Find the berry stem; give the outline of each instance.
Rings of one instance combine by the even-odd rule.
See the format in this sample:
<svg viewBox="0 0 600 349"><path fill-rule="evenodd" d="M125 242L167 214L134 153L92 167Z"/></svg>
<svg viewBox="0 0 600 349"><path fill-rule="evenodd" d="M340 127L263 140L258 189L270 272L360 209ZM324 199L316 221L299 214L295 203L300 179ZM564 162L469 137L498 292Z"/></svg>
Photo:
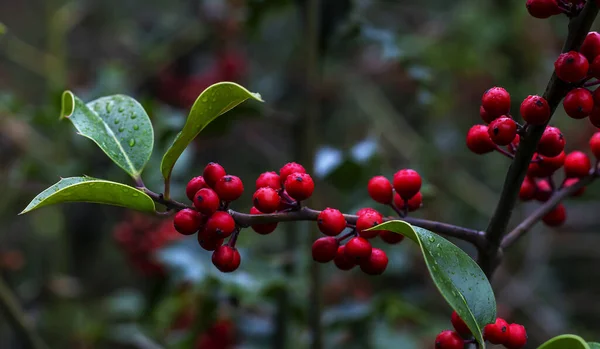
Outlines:
<svg viewBox="0 0 600 349"><path fill-rule="evenodd" d="M388 205L397 213L400 218L406 217L405 216L404 212L402 212L393 202Z"/></svg>
<svg viewBox="0 0 600 349"><path fill-rule="evenodd" d="M337 242L339 243L348 238L356 235L356 231L357 230L353 229L351 231L341 236L336 238Z"/></svg>
<svg viewBox="0 0 600 349"><path fill-rule="evenodd" d="M238 237L240 233L240 228L235 228L237 229L233 232L231 237L228 242L228 246L233 247L231 248L235 247L237 240Z"/></svg>
<svg viewBox="0 0 600 349"><path fill-rule="evenodd" d="M504 149L497 145L496 144L495 149L496 151L505 156L511 159L514 159L514 155L508 151Z"/></svg>
<svg viewBox="0 0 600 349"><path fill-rule="evenodd" d="M585 82L583 85L583 87L592 87L600 84L600 80L597 80L593 81Z"/></svg>

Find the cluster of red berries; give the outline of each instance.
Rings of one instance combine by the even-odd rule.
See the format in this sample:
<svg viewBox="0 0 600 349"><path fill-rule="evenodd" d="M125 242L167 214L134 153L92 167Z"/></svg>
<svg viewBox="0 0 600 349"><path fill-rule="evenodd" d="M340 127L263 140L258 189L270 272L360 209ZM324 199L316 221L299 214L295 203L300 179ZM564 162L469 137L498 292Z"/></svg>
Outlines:
<svg viewBox="0 0 600 349"><path fill-rule="evenodd" d="M201 335L198 338L194 348L197 349L230 349L234 347L235 341L235 333L234 324L229 320L223 319L216 322Z"/></svg>
<svg viewBox="0 0 600 349"><path fill-rule="evenodd" d="M169 221L157 221L140 214L135 214L117 225L113 232L113 237L117 243L125 253L130 264L134 266L137 270L146 275L161 275L165 272L163 266L154 257L154 253L160 248L172 242L181 238L173 228Z"/></svg>
<svg viewBox="0 0 600 349"><path fill-rule="evenodd" d="M319 213L317 222L319 230L326 236L316 240L312 247L312 256L315 261L325 263L332 261L340 270L349 270L358 265L363 272L372 275L378 275L384 272L388 264L388 257L383 250L373 247L369 240L379 236L385 243L396 244L403 240L403 236L389 231L368 229L383 223L383 215L373 208L364 208L355 213L358 217L355 224L348 224L346 218L339 210L332 208L327 208ZM368 192L371 198L376 202L390 206L396 210L413 211L421 207L422 197L420 190L422 182L420 175L416 171L408 169L399 170L393 177L393 186L387 178L381 176L373 177L368 184ZM350 229L350 233L342 234L346 228ZM341 243L347 238L351 238L344 244Z"/></svg>
<svg viewBox="0 0 600 349"><path fill-rule="evenodd" d="M543 19L564 13L569 16L575 15L581 11L587 0L526 0L526 7L529 13L534 17ZM598 4L600 1L596 0Z"/></svg>
<svg viewBox="0 0 600 349"><path fill-rule="evenodd" d="M483 335L485 340L493 344L502 345L509 349L521 349L527 344L527 335L524 326L514 323L509 325L503 318L497 318L495 323L489 324L485 326ZM452 312L451 321L455 331L447 330L443 331L436 337L435 344L435 349L463 349L466 343L473 341L471 332L465 322L460 318L456 312Z"/></svg>

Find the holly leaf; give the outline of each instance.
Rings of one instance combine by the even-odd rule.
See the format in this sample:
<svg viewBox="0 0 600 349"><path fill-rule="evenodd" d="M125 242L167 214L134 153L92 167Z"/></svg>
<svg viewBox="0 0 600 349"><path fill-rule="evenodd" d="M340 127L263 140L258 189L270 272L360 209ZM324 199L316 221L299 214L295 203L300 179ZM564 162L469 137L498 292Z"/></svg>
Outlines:
<svg viewBox="0 0 600 349"><path fill-rule="evenodd" d="M600 343L594 342L589 342L587 343L590 348L591 349L600 349Z"/></svg>
<svg viewBox="0 0 600 349"><path fill-rule="evenodd" d="M111 160L135 179L139 179L142 172L152 152L154 140L154 132L149 118L142 106L133 98L123 95L114 95L100 98L86 104L69 91L65 91L62 96L62 105L61 118L66 118L72 122L79 134L92 140L100 147Z"/></svg>
<svg viewBox="0 0 600 349"><path fill-rule="evenodd" d="M485 343L482 332L485 325L495 322L496 316L496 304L494 294L491 285L483 272L474 260L462 250L447 240L425 229L413 226L403 221L396 220L386 222L370 229L373 230L387 230L404 235L419 245L431 277L439 291L447 302L465 322L482 348L485 349Z"/></svg>
<svg viewBox="0 0 600 349"><path fill-rule="evenodd" d="M124 184L88 177L71 177L62 179L36 196L20 214L24 214L39 208L50 205L68 202L84 202L111 205L124 207L140 211L154 212L155 208L154 201L145 193L133 187Z"/></svg>
<svg viewBox="0 0 600 349"><path fill-rule="evenodd" d="M591 347L580 337L576 335L569 334L565 334L554 337L537 348L540 349L590 349Z"/></svg>
<svg viewBox="0 0 600 349"><path fill-rule="evenodd" d="M170 180L171 173L174 165L185 149L198 134L212 121L219 116L223 114L250 98L258 101L263 102L260 95L249 91L240 85L230 82L221 82L212 85L202 92L193 105L183 128L164 155L161 164L161 171L166 182Z"/></svg>

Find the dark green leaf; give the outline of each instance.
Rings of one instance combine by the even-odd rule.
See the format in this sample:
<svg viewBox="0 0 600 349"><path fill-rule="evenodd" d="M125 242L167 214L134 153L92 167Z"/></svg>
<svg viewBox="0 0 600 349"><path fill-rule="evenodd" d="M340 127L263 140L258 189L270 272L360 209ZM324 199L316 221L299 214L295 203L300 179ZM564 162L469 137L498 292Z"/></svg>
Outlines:
<svg viewBox="0 0 600 349"><path fill-rule="evenodd" d="M494 322L496 318L496 305L493 290L487 278L475 261L462 250L447 240L427 230L414 226L399 220L386 222L371 229L374 230L388 230L405 236L419 244L431 277L439 291L448 303L466 323L473 333L475 338L480 343L481 348L485 348L482 332L485 325Z"/></svg>
<svg viewBox="0 0 600 349"><path fill-rule="evenodd" d="M42 207L49 205L68 202L84 202L120 206L141 211L154 212L155 208L153 200L143 192L133 187L119 183L88 177L71 177L62 179L57 183L37 195L30 203L20 214L23 214Z"/></svg>
<svg viewBox="0 0 600 349"><path fill-rule="evenodd" d="M207 125L216 118L248 99L251 98L262 102L260 95L250 92L240 85L230 82L222 82L213 85L204 90L196 100L193 106L182 130L177 136L173 143L163 156L161 167L161 171L165 180L169 181L174 164L189 144L202 130Z"/></svg>
<svg viewBox="0 0 600 349"><path fill-rule="evenodd" d="M133 98L123 95L116 95L103 97L86 104L69 91L64 91L62 99L62 109L61 116L70 120L81 135L92 140L120 167L134 178L139 178L142 171L150 157L153 148L154 138L153 129L148 116L142 106Z"/></svg>
<svg viewBox="0 0 600 349"><path fill-rule="evenodd" d="M554 337L537 348L540 349L590 349L590 346L580 337L576 335L569 334L565 334Z"/></svg>

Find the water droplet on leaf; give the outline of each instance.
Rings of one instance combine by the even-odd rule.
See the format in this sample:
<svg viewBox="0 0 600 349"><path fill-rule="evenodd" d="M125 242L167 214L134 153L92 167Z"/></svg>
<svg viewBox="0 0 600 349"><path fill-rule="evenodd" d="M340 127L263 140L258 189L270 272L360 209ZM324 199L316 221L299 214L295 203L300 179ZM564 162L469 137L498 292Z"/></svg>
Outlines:
<svg viewBox="0 0 600 349"><path fill-rule="evenodd" d="M129 140L129 146L131 147L135 146L136 141L135 140L134 138L133 138Z"/></svg>
<svg viewBox="0 0 600 349"><path fill-rule="evenodd" d="M120 119L116 118L115 120L114 118L114 124L119 124L120 123Z"/></svg>
<svg viewBox="0 0 600 349"><path fill-rule="evenodd" d="M137 118L137 115L136 114L132 112L130 117L131 117L132 120Z"/></svg>
<svg viewBox="0 0 600 349"><path fill-rule="evenodd" d="M108 113L110 113L112 109L112 104L111 102L107 102L105 106L107 114Z"/></svg>
<svg viewBox="0 0 600 349"><path fill-rule="evenodd" d="M139 125L135 124L133 127L134 130L138 130L139 129Z"/></svg>

